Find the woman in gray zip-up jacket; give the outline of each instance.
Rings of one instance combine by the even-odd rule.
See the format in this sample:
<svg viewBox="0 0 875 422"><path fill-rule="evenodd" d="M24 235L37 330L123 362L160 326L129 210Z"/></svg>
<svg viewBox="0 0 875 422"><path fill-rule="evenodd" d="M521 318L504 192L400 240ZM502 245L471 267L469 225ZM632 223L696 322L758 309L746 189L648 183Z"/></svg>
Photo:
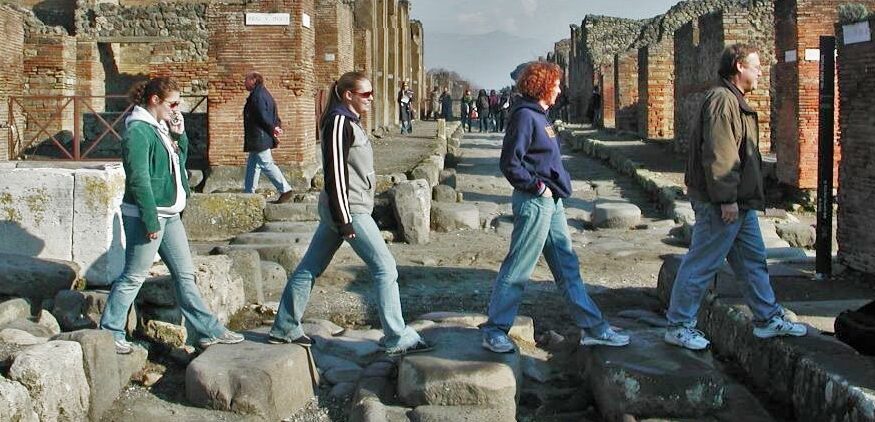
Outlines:
<svg viewBox="0 0 875 422"><path fill-rule="evenodd" d="M372 216L375 188L372 144L360 122L360 115L370 109L373 98L372 84L363 73L350 72L341 76L331 87L329 102L320 120L325 187L319 198L320 223L303 258L287 282L279 306L277 315L269 334L269 341L276 344L293 343L307 347L312 346L313 340L304 334L301 323L315 278L322 274L343 241L347 241L359 257L363 259L374 278L379 316L385 335L381 342L389 356L431 350L430 346L424 342L416 331L406 325L402 317L396 264Z"/></svg>

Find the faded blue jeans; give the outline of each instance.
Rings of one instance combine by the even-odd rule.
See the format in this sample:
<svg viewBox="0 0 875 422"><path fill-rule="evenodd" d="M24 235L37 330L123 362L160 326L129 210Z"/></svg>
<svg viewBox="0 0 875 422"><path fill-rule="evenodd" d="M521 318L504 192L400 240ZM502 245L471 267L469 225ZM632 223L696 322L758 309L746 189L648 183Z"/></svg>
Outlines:
<svg viewBox="0 0 875 422"><path fill-rule="evenodd" d="M513 325L525 287L529 280L539 257L543 253L555 281L576 326L595 336L602 335L609 327L600 311L588 294L581 276L579 260L573 249L562 199L538 196L515 189L512 195L514 224L509 251L502 264L498 275L494 283L488 308L488 321L480 327L484 335L495 336L502 332L507 333Z"/></svg>
<svg viewBox="0 0 875 422"><path fill-rule="evenodd" d="M156 240L149 240L142 221L139 217L122 216L126 239L125 265L122 273L114 282L100 321L100 328L111 331L116 339L124 340L125 336L125 326L129 310L148 275L157 252L170 271L176 290L176 299L188 326L192 327L200 337L217 337L224 333L225 328L207 308L195 283L195 270L185 230L179 215L169 218L159 218L161 228ZM194 333L188 332L189 337L196 340Z"/></svg>
<svg viewBox="0 0 875 422"><path fill-rule="evenodd" d="M389 351L409 348L421 340L419 334L405 324L402 314L399 290L397 282L398 276L396 263L371 215L352 213L352 223L357 237L351 240L346 240L357 254L366 264L374 280L374 289L378 314L384 333L382 344ZM303 335L302 319L316 278L322 274L344 240L337 230L326 204L319 202L320 223L303 258L289 278L280 301L278 312L270 332L270 336L292 340Z"/></svg>
<svg viewBox="0 0 875 422"><path fill-rule="evenodd" d="M244 193L254 193L259 181L261 171L263 171L280 194L290 191L292 188L286 180L280 169L273 160L271 150L269 149L259 152L249 152L248 154L246 170L244 182Z"/></svg>
<svg viewBox="0 0 875 422"><path fill-rule="evenodd" d="M690 248L681 263L673 286L667 318L670 325L694 327L701 302L715 276L725 259L729 262L739 283L743 294L754 315L755 321L763 322L783 312L782 308L777 304L767 271L766 250L755 210L740 210L737 220L730 224L726 224L721 217L720 205L697 201L692 201L696 219L693 229Z"/></svg>

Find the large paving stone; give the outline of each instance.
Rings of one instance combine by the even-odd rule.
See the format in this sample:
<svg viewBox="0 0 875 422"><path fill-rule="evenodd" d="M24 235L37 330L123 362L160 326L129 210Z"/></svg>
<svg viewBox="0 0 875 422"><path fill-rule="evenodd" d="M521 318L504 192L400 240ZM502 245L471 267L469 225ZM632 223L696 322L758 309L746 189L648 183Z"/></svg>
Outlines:
<svg viewBox="0 0 875 422"><path fill-rule="evenodd" d="M0 375L0 420L18 422L39 422L39 417L33 409L33 403L27 389L21 384L15 381L9 380Z"/></svg>
<svg viewBox="0 0 875 422"><path fill-rule="evenodd" d="M498 354L487 351L481 347L481 333L476 329L447 324L438 324L425 330L420 334L435 347L434 351L405 356L398 365L398 396L405 405L412 406L433 405L450 406L467 405L501 407L513 415L523 375L519 353Z"/></svg>
<svg viewBox="0 0 875 422"><path fill-rule="evenodd" d="M72 260L80 266L83 275L91 286L108 286L121 274L124 267L125 259L122 219L120 208L125 188L125 175L123 167L118 163L101 165L96 168L79 169L74 171L74 202L73 207L74 223L72 233ZM87 220L87 224L80 223Z"/></svg>
<svg viewBox="0 0 875 422"><path fill-rule="evenodd" d="M411 244L428 244L430 231L431 195L431 187L426 180L418 179L398 183L393 192L393 202L395 215L403 240Z"/></svg>
<svg viewBox="0 0 875 422"><path fill-rule="evenodd" d="M487 321L487 316L482 314L475 313L449 312L439 311L420 315L416 320L426 320L438 323L462 325L469 327L476 328ZM512 337L533 344L535 343L534 336L534 327L533 318L526 316L517 316L508 334Z"/></svg>
<svg viewBox="0 0 875 422"><path fill-rule="evenodd" d="M439 184L440 172L443 168L443 160L438 156L429 156L417 165L410 173L409 180L415 180L417 179L424 180L428 183L429 187L433 187Z"/></svg>
<svg viewBox="0 0 875 422"><path fill-rule="evenodd" d="M313 232L294 233L288 232L277 233L273 232L254 232L252 233L247 233L236 236L231 242L232 245L245 244L266 244L289 245L308 245L313 235Z"/></svg>
<svg viewBox="0 0 875 422"><path fill-rule="evenodd" d="M302 222L286 221L267 221L262 227L258 229L258 232L289 233L314 233L318 226L318 221L306 221Z"/></svg>
<svg viewBox="0 0 875 422"><path fill-rule="evenodd" d="M262 282L265 300L270 301L279 301L288 279L288 272L278 263L270 261L260 261L260 270L262 277Z"/></svg>
<svg viewBox="0 0 875 422"><path fill-rule="evenodd" d="M655 416L668 417L700 417L723 407L725 403L725 386L727 382L721 372L715 367L712 356L706 352L692 352L667 344L663 341L664 329L648 329L631 332L632 341L629 346L620 348L600 347L587 347L578 352L579 365L585 370L584 378L589 380L599 410L606 420L619 420L620 416L626 414L649 417Z"/></svg>
<svg viewBox="0 0 875 422"><path fill-rule="evenodd" d="M62 331L73 331L82 329L97 328L109 294L109 290L61 290L55 297L52 313L57 320ZM132 334L137 327L137 307L132 306L129 312L126 328L127 334Z"/></svg>
<svg viewBox="0 0 875 422"><path fill-rule="evenodd" d="M318 207L318 203L314 202L301 203L267 204L264 210L264 217L266 221L287 221L291 222L312 221L319 221Z"/></svg>
<svg viewBox="0 0 875 422"><path fill-rule="evenodd" d="M27 318L31 316L31 305L26 299L18 298L15 298L0 302L0 326L2 326L17 320Z"/></svg>
<svg viewBox="0 0 875 422"><path fill-rule="evenodd" d="M0 211L4 218L0 222L0 253L10 253L38 257L72 260L72 245L74 197L74 171L70 169L48 168L14 168L12 169L0 169ZM5 270L6 257L0 257L0 288L2 288Z"/></svg>
<svg viewBox="0 0 875 422"><path fill-rule="evenodd" d="M433 202L431 210L431 228L436 231L441 232L448 232L463 229L480 229L480 214L476 205L465 203Z"/></svg>
<svg viewBox="0 0 875 422"><path fill-rule="evenodd" d="M148 353L147 349L137 344L132 344L132 353L123 355L116 354L116 358L119 371L118 372L117 380L121 389L124 389L130 382L133 376L142 370L145 366L147 361Z"/></svg>
<svg viewBox="0 0 875 422"><path fill-rule="evenodd" d="M48 338L44 337L38 337L31 334L29 332L14 328L5 328L0 331L0 343L11 344L22 346L27 346L44 343L48 341Z"/></svg>
<svg viewBox="0 0 875 422"><path fill-rule="evenodd" d="M262 261L269 261L276 262L283 266L287 272L293 271L306 251L306 247L285 245L228 245L226 246L218 246L213 249L211 253L218 254L226 254L227 251L240 249L253 250L257 251Z"/></svg>
<svg viewBox="0 0 875 422"><path fill-rule="evenodd" d="M320 352L332 354L362 365L367 364L382 353L380 346L376 341L368 339L342 336L334 337L319 337L315 338L316 342L315 348Z"/></svg>
<svg viewBox="0 0 875 422"><path fill-rule="evenodd" d="M185 212L182 217L189 240L198 241L209 241L230 239L239 234L250 232L261 226L264 221L265 198L257 194L199 194L195 193L188 199Z"/></svg>
<svg viewBox="0 0 875 422"><path fill-rule="evenodd" d="M776 224L776 231L779 237L787 242L792 247L813 249L815 245L816 235L816 229L811 225L800 223L788 223Z"/></svg>
<svg viewBox="0 0 875 422"><path fill-rule="evenodd" d="M31 298L37 301L54 298L58 291L75 288L79 281L80 270L78 265L72 262L52 259L37 258L21 255L0 253L0 294L10 296Z"/></svg>
<svg viewBox="0 0 875 422"><path fill-rule="evenodd" d="M683 255L674 254L663 256L663 263L658 274L657 287L657 296L663 306L667 308L670 302L671 293L679 267L683 258ZM708 291L720 297L731 298L740 298L744 296L739 288L739 281L736 280L734 274L728 264L724 263L717 272L713 282L708 286Z"/></svg>
<svg viewBox="0 0 875 422"><path fill-rule="evenodd" d="M223 253L232 259L232 270L241 281L243 286L244 296L246 303L264 303L264 292L262 279L261 260L259 253L255 250L243 249L230 249Z"/></svg>
<svg viewBox="0 0 875 422"><path fill-rule="evenodd" d="M592 222L596 227L609 228L628 228L636 226L640 222L641 216L641 211L635 204L624 202L597 202L594 210L592 214Z"/></svg>
<svg viewBox="0 0 875 422"><path fill-rule="evenodd" d="M515 420L516 416L512 408L508 407L463 406L440 406L426 405L417 407L409 414L410 421L415 422L503 422Z"/></svg>
<svg viewBox="0 0 875 422"><path fill-rule="evenodd" d="M242 191L244 183L245 173L245 166L211 166L204 183L203 192L207 193L218 192ZM311 181L316 173L318 166L313 163L314 165L297 168L292 166L278 165L288 182L294 190L305 190L309 189L311 185ZM267 190L274 191L274 187L268 178L262 175L256 188L258 190Z"/></svg>
<svg viewBox="0 0 875 422"><path fill-rule="evenodd" d="M306 405L314 396L314 381L311 375L308 350L296 345L269 345L265 333L247 332L247 340L237 345L213 345L188 365L186 372L186 397L195 405L259 416L272 420L278 420L290 415Z"/></svg>
<svg viewBox="0 0 875 422"><path fill-rule="evenodd" d="M441 184L434 187L432 191L432 196L433 202L444 202L453 203L457 202L457 192L453 187L446 185Z"/></svg>
<svg viewBox="0 0 875 422"><path fill-rule="evenodd" d="M457 184L457 174L456 169L452 168L441 170L439 177L439 181L441 185L445 185L450 187L456 190Z"/></svg>
<svg viewBox="0 0 875 422"><path fill-rule="evenodd" d="M8 374L9 378L22 384L28 389L34 408L41 421L76 421L87 420L88 416L90 390L83 366L83 352L79 343L70 341L52 341L30 347L17 354Z"/></svg>
<svg viewBox="0 0 875 422"><path fill-rule="evenodd" d="M88 414L90 420L99 421L103 415L112 405L121 392L121 387L117 382L119 371L118 361L116 356L113 337L110 332L103 330L92 330L88 329L59 334L53 338L59 340L74 341L80 344L83 354L84 369L90 391L90 408Z"/></svg>
<svg viewBox="0 0 875 422"><path fill-rule="evenodd" d="M51 337L61 332L59 325L53 316L48 311L42 310L37 316L19 319L6 324L0 327L0 329L5 328L12 328L27 332L35 336L47 338Z"/></svg>

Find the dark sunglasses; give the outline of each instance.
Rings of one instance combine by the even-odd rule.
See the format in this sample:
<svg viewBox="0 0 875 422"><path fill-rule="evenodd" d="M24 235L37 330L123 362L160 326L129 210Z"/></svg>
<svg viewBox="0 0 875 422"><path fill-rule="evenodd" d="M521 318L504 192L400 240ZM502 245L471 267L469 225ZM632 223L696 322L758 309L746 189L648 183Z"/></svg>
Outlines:
<svg viewBox="0 0 875 422"><path fill-rule="evenodd" d="M373 91L361 92L350 91L352 92L352 93L365 99L372 98L374 93Z"/></svg>
<svg viewBox="0 0 875 422"><path fill-rule="evenodd" d="M180 105L180 101L170 102L166 102L165 100L165 103L167 103L171 109L175 109L176 108Z"/></svg>

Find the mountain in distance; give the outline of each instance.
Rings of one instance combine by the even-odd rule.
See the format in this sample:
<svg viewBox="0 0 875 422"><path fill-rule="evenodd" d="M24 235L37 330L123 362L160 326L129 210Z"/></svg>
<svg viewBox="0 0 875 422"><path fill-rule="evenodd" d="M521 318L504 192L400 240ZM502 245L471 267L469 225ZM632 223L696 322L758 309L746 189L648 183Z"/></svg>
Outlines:
<svg viewBox="0 0 875 422"><path fill-rule="evenodd" d="M489 89L499 89L513 83L509 75L519 64L525 61L535 60L540 56L546 56L547 51L552 50L552 44L548 45L541 41L499 31L484 34L472 35L425 32L425 61L427 69L442 68L454 71L477 86Z"/></svg>

